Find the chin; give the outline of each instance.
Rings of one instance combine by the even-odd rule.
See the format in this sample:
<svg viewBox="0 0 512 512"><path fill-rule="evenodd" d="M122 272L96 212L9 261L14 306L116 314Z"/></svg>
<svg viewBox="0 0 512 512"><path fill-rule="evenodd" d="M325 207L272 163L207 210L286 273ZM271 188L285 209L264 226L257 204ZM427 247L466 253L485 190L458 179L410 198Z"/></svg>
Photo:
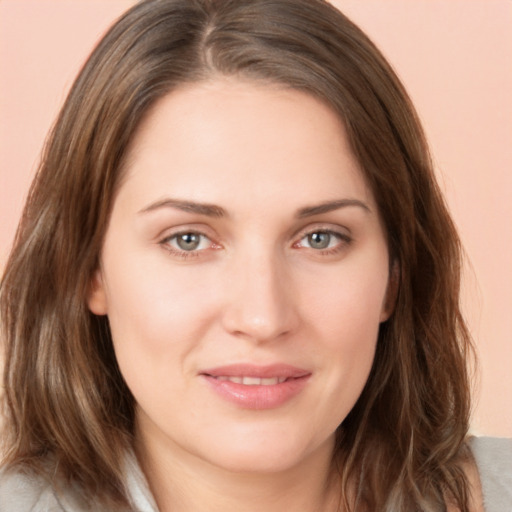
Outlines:
<svg viewBox="0 0 512 512"><path fill-rule="evenodd" d="M301 458L296 452L292 454L279 452L280 453L268 453L261 450L245 450L241 450L213 458L210 462L217 466L222 468L227 471L240 474L272 474L285 472L297 466Z"/></svg>
<svg viewBox="0 0 512 512"><path fill-rule="evenodd" d="M283 472L291 470L306 462L322 453L330 459L334 446L334 434L325 441L303 439L299 436L294 437L292 432L288 432L284 436L270 435L264 436L260 433L253 436L249 439L232 436L227 436L226 443L219 442L215 443L214 451L210 451L208 456L209 462L228 471L243 474L266 474Z"/></svg>

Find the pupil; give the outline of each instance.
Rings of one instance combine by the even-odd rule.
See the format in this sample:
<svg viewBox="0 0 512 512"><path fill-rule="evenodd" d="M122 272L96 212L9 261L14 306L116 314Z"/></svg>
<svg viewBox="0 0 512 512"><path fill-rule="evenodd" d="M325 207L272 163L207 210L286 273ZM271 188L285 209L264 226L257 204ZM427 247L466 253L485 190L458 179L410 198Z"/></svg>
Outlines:
<svg viewBox="0 0 512 512"><path fill-rule="evenodd" d="M199 245L200 241L200 235L192 233L188 233L178 236L177 243L180 249L188 251L196 249Z"/></svg>
<svg viewBox="0 0 512 512"><path fill-rule="evenodd" d="M308 236L308 241L311 247L317 249L324 249L328 247L330 242L330 233L313 233Z"/></svg>

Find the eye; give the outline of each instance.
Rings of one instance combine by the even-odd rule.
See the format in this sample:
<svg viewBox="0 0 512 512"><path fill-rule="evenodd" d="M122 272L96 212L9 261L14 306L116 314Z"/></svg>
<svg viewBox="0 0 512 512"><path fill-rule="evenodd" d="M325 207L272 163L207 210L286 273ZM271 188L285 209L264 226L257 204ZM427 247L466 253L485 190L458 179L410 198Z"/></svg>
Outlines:
<svg viewBox="0 0 512 512"><path fill-rule="evenodd" d="M333 240L336 241L335 237L331 233L323 232L317 232L309 234L305 237L310 247L316 249L325 249L331 247Z"/></svg>
<svg viewBox="0 0 512 512"><path fill-rule="evenodd" d="M212 242L206 235L192 231L190 232L177 233L163 240L161 243L173 250L179 251L190 252L204 250L212 246Z"/></svg>
<svg viewBox="0 0 512 512"><path fill-rule="evenodd" d="M307 248L320 251L325 250L335 250L342 247L346 243L350 243L350 238L346 235L328 230L317 230L304 235L294 246L300 248Z"/></svg>

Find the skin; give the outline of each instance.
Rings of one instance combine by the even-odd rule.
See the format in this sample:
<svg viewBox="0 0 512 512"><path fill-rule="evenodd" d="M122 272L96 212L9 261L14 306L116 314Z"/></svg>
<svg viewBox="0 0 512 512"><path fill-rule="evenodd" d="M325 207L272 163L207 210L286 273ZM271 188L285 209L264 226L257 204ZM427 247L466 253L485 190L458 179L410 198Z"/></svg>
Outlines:
<svg viewBox="0 0 512 512"><path fill-rule="evenodd" d="M313 510L336 510L340 493L332 480L331 458L336 430L359 397L371 369L379 327L392 313L394 286L390 281L387 239L373 198L348 144L343 125L333 111L310 95L269 85L219 78L176 90L157 103L136 134L130 151L125 175L115 199L98 269L88 301L91 312L109 317L116 355L123 375L136 400L137 452L160 511L227 510ZM279 407L254 411L229 402L212 390L201 374L201 370L236 363L268 364L284 363L308 370L311 375L301 392ZM177 233L198 235L199 246L182 246L191 239L176 237ZM313 244L318 239L328 242L326 249ZM216 206L198 208L190 203ZM330 208L315 208L330 202Z"/></svg>

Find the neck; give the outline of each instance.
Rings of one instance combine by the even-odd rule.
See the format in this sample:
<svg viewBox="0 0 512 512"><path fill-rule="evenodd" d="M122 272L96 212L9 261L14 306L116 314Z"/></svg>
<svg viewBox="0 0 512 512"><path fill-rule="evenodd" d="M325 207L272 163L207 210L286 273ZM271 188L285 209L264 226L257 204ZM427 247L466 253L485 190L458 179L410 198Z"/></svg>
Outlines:
<svg viewBox="0 0 512 512"><path fill-rule="evenodd" d="M242 511L249 512L294 510L302 512L334 512L339 510L340 494L339 483L332 466L333 441L315 451L303 459L295 466L278 471L260 472L256 473L235 471L217 466L190 453L185 453L175 445L157 446L140 437L136 449L138 457L160 512L202 512L206 509L210 512Z"/></svg>

